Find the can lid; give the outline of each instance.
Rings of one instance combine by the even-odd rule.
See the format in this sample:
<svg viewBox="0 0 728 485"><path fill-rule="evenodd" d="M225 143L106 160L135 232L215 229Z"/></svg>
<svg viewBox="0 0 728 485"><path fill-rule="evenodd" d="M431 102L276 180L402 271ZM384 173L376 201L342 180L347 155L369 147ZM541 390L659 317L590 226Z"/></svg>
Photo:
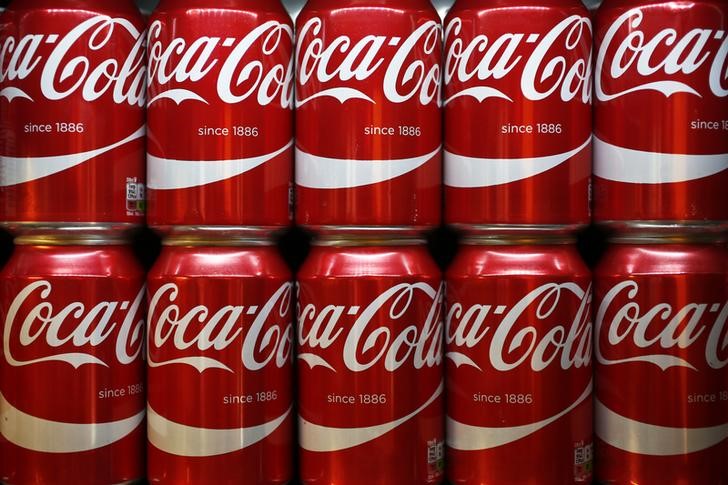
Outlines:
<svg viewBox="0 0 728 485"><path fill-rule="evenodd" d="M212 247L237 246L270 246L274 244L274 241L264 235L257 235L253 234L245 235L231 235L208 233L200 234L172 234L163 239L162 244L168 246L203 247L207 246Z"/></svg>
<svg viewBox="0 0 728 485"><path fill-rule="evenodd" d="M56 233L52 234L25 234L17 237L13 240L16 245L57 246L68 246L73 245L90 246L113 245L126 245L131 243L130 239L121 234L88 234L66 233Z"/></svg>
<svg viewBox="0 0 728 485"><path fill-rule="evenodd" d="M675 232L671 234L663 232L646 232L644 233L624 233L613 235L607 239L609 242L617 244L711 244L720 243L726 241L726 234L717 232L706 232L702 233L690 232Z"/></svg>
<svg viewBox="0 0 728 485"><path fill-rule="evenodd" d="M352 233L339 233L337 234L321 234L311 243L316 246L331 246L335 247L344 246L352 247L363 246L403 246L422 245L426 243L425 239L409 234L390 233L380 234Z"/></svg>
<svg viewBox="0 0 728 485"><path fill-rule="evenodd" d="M471 245L548 245L571 244L576 242L575 236L568 234L473 234L465 236L462 240L462 244Z"/></svg>

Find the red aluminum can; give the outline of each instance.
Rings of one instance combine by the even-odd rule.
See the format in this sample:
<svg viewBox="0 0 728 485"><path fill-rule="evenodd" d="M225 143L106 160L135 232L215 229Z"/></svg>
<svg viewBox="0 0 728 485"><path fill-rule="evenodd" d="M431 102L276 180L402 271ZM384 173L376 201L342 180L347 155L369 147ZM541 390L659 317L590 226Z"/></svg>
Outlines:
<svg viewBox="0 0 728 485"><path fill-rule="evenodd" d="M429 0L310 0L297 18L296 78L296 147L297 223L324 230L327 226L392 226L425 228L438 225L441 217L441 129L440 94L441 22Z"/></svg>
<svg viewBox="0 0 728 485"><path fill-rule="evenodd" d="M202 239L198 237L168 238L159 258L148 275L149 320L148 341L148 480L154 484L173 484L220 485L245 483L285 484L293 478L293 415L292 350L293 340L292 275L272 244L264 240L233 238L222 240Z"/></svg>
<svg viewBox="0 0 728 485"><path fill-rule="evenodd" d="M279 0L228 0L223 4L218 0L162 0L150 19L148 43L149 74L148 97L148 224L168 232L172 226L257 226L272 229L288 225L291 217L290 196L292 189L293 125L293 27L289 17Z"/></svg>
<svg viewBox="0 0 728 485"><path fill-rule="evenodd" d="M724 188L728 183L728 44L728 3L724 0L667 1L647 0L606 0L597 13L595 39L595 74L594 207L595 221L622 226L639 220L703 226L713 224L728 226L728 197Z"/></svg>
<svg viewBox="0 0 728 485"><path fill-rule="evenodd" d="M423 245L418 240L373 238L367 239L340 239L326 238L317 242L298 274L298 385L300 478L305 485L331 484L368 485L374 483L381 485L438 484L442 481L444 448L441 299L442 295L440 271Z"/></svg>
<svg viewBox="0 0 728 485"><path fill-rule="evenodd" d="M21 232L34 226L103 225L105 231L142 224L144 220L144 183L145 87L144 22L133 1L79 0L69 3L56 0L24 0L13 2L0 19L0 223Z"/></svg>
<svg viewBox="0 0 728 485"><path fill-rule="evenodd" d="M649 484L666 483L728 485L728 325L728 253L724 245L673 236L673 240L644 237L620 237L607 252L595 272L596 440L596 478L606 484Z"/></svg>
<svg viewBox="0 0 728 485"><path fill-rule="evenodd" d="M550 238L534 239L491 237L469 237L447 272L446 313L447 452L448 478L454 485L529 483L545 485L590 484L592 479L592 365L591 274L569 239Z"/></svg>
<svg viewBox="0 0 728 485"><path fill-rule="evenodd" d="M143 351L145 318L144 272L128 246L113 238L66 236L61 237L25 236L17 239L15 251L0 275L0 321L2 325L3 344L0 359L0 482L12 485L106 485L135 482L144 478L144 420L145 412Z"/></svg>
<svg viewBox="0 0 728 485"><path fill-rule="evenodd" d="M589 180L591 173L591 62L592 32L589 14L580 0L457 0L445 21L444 95L445 130L444 170L446 222L473 230L485 225L503 231L513 227L555 230L568 230L589 223Z"/></svg>

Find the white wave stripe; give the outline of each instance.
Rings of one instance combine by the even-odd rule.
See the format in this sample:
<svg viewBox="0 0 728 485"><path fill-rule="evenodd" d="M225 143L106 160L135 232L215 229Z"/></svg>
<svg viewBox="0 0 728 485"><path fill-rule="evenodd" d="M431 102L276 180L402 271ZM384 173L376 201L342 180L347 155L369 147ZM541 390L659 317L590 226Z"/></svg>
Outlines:
<svg viewBox="0 0 728 485"><path fill-rule="evenodd" d="M441 146L427 154L410 158L383 160L360 160L331 158L318 156L296 149L296 181L297 185L309 188L322 189L350 188L369 185L393 179L412 171L425 164L440 152Z"/></svg>
<svg viewBox="0 0 728 485"><path fill-rule="evenodd" d="M444 101L443 105L446 105L455 99L466 96L475 98L478 102L482 102L486 99L491 98L497 98L506 100L512 102L512 99L502 92L501 91L491 87L481 86L476 86L459 91Z"/></svg>
<svg viewBox="0 0 728 485"><path fill-rule="evenodd" d="M10 442L20 447L34 451L50 453L65 453L80 452L98 449L109 445L122 439L138 428L143 421L145 414L144 410L128 418L112 422L85 424L87 423L71 423L52 421L36 417L19 410L8 402L0 392L0 429L2 436Z"/></svg>
<svg viewBox="0 0 728 485"><path fill-rule="evenodd" d="M178 105L185 101L190 100L198 101L206 104L210 104L206 100L196 93L185 89L170 89L155 96L147 102L147 107L151 106L152 104L161 99L170 99Z"/></svg>
<svg viewBox="0 0 728 485"><path fill-rule="evenodd" d="M32 96L31 98L27 93L20 89L16 87L4 87L0 92L0 97L6 98L10 102L17 98L26 99L33 102Z"/></svg>
<svg viewBox="0 0 728 485"><path fill-rule="evenodd" d="M198 428L177 423L167 419L154 411L152 407L148 405L147 412L147 429L148 439L151 444L160 450L177 456L200 457L216 456L241 450L263 440L275 431L285 420L291 412L292 407L288 408L283 414L263 424L249 427L224 429Z"/></svg>
<svg viewBox="0 0 728 485"><path fill-rule="evenodd" d="M141 126L130 135L110 145L89 151L80 153L63 155L38 157L18 157L0 156L0 186L7 186L24 183L43 178L69 169L113 150L135 140L145 136L145 126Z"/></svg>
<svg viewBox="0 0 728 485"><path fill-rule="evenodd" d="M168 159L147 154L147 185L150 189L161 190L166 190L195 187L229 179L249 171L273 159L287 150L294 144L292 139L288 143L273 152L254 157L226 160L213 160L209 161Z"/></svg>
<svg viewBox="0 0 728 485"><path fill-rule="evenodd" d="M345 87L340 87L336 88L331 88L320 91L302 100L297 99L295 104L296 108L300 107L312 100L323 97L331 97L336 99L342 104L351 99L358 99L367 101L373 104L377 104L371 98L362 92L353 88Z"/></svg>
<svg viewBox="0 0 728 485"><path fill-rule="evenodd" d="M379 425L359 428L338 428L323 426L310 422L299 416L299 444L304 449L315 452L324 452L344 450L376 439L393 430L419 414L438 398L444 390L444 381L441 381L438 387L425 403L410 413L396 420Z"/></svg>
<svg viewBox="0 0 728 485"><path fill-rule="evenodd" d="M184 357L158 362L154 361L149 354L147 360L148 367L153 368L179 364L184 365L188 365L196 369L200 373L201 373L209 369L218 369L233 373L234 371L221 362L215 359L203 356L189 357Z"/></svg>
<svg viewBox="0 0 728 485"><path fill-rule="evenodd" d="M322 366L336 372L336 371L326 360L319 356L315 354L311 353L301 353L297 355L297 358L302 360L312 369L317 366Z"/></svg>
<svg viewBox="0 0 728 485"><path fill-rule="evenodd" d="M487 187L509 183L529 178L549 170L563 163L589 147L591 140L591 135L579 146L567 152L541 157L513 158L508 159L498 158L483 158L463 156L446 151L444 153L444 182L447 186L464 188Z"/></svg>
<svg viewBox="0 0 728 485"><path fill-rule="evenodd" d="M607 101L629 94L642 91L654 91L664 95L664 96L668 98L674 94L685 93L701 97L700 93L688 85L682 82L665 80L666 81L659 81L642 84L626 90L611 95L604 93L599 93L599 99Z"/></svg>
<svg viewBox="0 0 728 485"><path fill-rule="evenodd" d="M657 354L658 355L643 355L610 360L601 355L597 358L599 362L606 365L611 365L635 362L648 362L659 367L663 372L671 367L683 367L688 368L698 373L698 369L689 362L677 356Z"/></svg>
<svg viewBox="0 0 728 485"><path fill-rule="evenodd" d="M452 351L446 353L446 358L448 358L458 367L463 365L467 365L475 368L482 372L482 369L469 357L459 352Z"/></svg>
<svg viewBox="0 0 728 485"><path fill-rule="evenodd" d="M25 366L45 362L65 362L77 369L84 365L100 365L108 368L109 366L104 361L93 355L84 353L73 352L69 353L63 353L29 360L20 362L8 356L8 361L15 366Z"/></svg>
<svg viewBox="0 0 728 485"><path fill-rule="evenodd" d="M699 451L709 448L728 438L728 423L711 427L693 428L677 428L653 425L637 421L620 415L610 409L595 398L595 430L598 437L608 444L619 449L632 453L655 456L667 456L682 455Z"/></svg>
<svg viewBox="0 0 728 485"><path fill-rule="evenodd" d="M610 144L594 136L594 174L601 178L618 182L648 184L674 183L693 180L713 175L728 169L728 153L708 155L669 154L641 151Z"/></svg>
<svg viewBox="0 0 728 485"><path fill-rule="evenodd" d="M454 420L448 416L446 426L447 445L452 448L465 451L485 450L505 445L514 442L530 435L544 428L569 413L591 395L594 382L590 381L582 393L572 404L557 414L541 421L524 425L509 427L484 427L468 425Z"/></svg>

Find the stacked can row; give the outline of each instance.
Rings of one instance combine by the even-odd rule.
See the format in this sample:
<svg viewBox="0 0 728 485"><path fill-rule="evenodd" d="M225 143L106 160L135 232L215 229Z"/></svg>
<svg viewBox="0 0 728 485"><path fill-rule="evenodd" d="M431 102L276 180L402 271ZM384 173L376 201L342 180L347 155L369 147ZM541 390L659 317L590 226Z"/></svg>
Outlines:
<svg viewBox="0 0 728 485"><path fill-rule="evenodd" d="M425 228L440 224L444 164L445 222L474 230L568 230L590 222L589 186L593 168L595 220L629 227L633 222L726 227L728 167L727 5L724 0L655 3L638 0L606 0L594 17L576 0L523 0L506 4L493 0L458 0L442 24L428 0L355 1L310 0L293 25L279 1L237 0L221 8L216 0L164 0L146 23L131 1L82 0L60 10L52 0L13 1L0 20L0 124L0 220L13 229L76 225L112 230L143 223L146 199L149 225L168 231L210 226L275 228L289 225L293 166L295 157L296 217L299 224L324 230L343 226Z"/></svg>
<svg viewBox="0 0 728 485"><path fill-rule="evenodd" d="M269 240L236 238L210 240L198 235L169 237L145 284L145 274L122 241L104 236L20 236L14 255L0 274L0 317L3 339L0 373L0 481L14 485L110 485L144 479L160 484L284 484L298 476L304 484L402 485L438 484L446 477L455 485L533 483L547 485L590 484L595 463L597 480L612 484L686 483L720 485L728 483L728 256L724 244L703 236L660 238L624 235L615 240L592 276L569 240L553 236L542 240L474 235L466 239L444 278L420 240L329 236L318 240L294 281L291 273ZM298 471L293 466L296 415L298 419Z"/></svg>

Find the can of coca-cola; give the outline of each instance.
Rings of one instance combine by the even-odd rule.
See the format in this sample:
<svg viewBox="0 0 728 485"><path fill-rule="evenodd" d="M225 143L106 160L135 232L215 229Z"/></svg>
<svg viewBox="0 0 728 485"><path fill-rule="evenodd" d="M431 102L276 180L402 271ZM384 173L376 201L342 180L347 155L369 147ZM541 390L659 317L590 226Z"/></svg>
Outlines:
<svg viewBox="0 0 728 485"><path fill-rule="evenodd" d="M21 236L10 260L0 274L0 317L3 339L0 372L0 482L12 485L104 485L134 482L144 478L144 427L145 405L143 352L145 317L144 273L129 247L120 240L107 237L67 236Z"/></svg>
<svg viewBox="0 0 728 485"><path fill-rule="evenodd" d="M458 0L445 19L444 96L445 132L444 170L446 222L473 231L569 231L589 222L589 180L591 173L591 64L592 30L588 11L579 0L528 0L506 3L500 0Z"/></svg>
<svg viewBox="0 0 728 485"><path fill-rule="evenodd" d="M452 484L538 483L545 485L590 484L592 475L592 365L591 274L569 238L468 237L447 272L445 343L447 396L447 475Z"/></svg>
<svg viewBox="0 0 728 485"><path fill-rule="evenodd" d="M595 271L596 436L596 478L604 483L627 484L678 483L728 485L728 325L728 250L706 236L659 238L643 235L616 237Z"/></svg>
<svg viewBox="0 0 728 485"><path fill-rule="evenodd" d="M221 9L218 0L162 0L150 19L148 39L148 171L149 225L165 231L183 232L194 226L228 226L231 230L274 229L288 225L291 218L293 135L293 29L291 21L279 0L235 0Z"/></svg>
<svg viewBox="0 0 728 485"><path fill-rule="evenodd" d="M291 273L270 241L258 239L228 238L221 240L205 239L201 236L179 236L167 238L161 254L148 276L149 320L148 339L148 480L155 484L193 483L199 485L218 485L248 483L284 484L292 479L293 445L292 373L293 317Z"/></svg>
<svg viewBox="0 0 728 485"><path fill-rule="evenodd" d="M143 223L145 191L144 154L145 116L145 85L144 22L133 1L78 0L68 4L50 0L26 0L13 2L0 18L0 131L0 223L18 232L31 230L40 224L47 229L63 226L84 226L102 231L119 230Z"/></svg>
<svg viewBox="0 0 728 485"><path fill-rule="evenodd" d="M300 476L304 484L332 483L397 485L410 484L436 484L442 481L444 448L441 299L441 273L422 242L414 239L342 238L328 237L317 241L298 275L298 383Z"/></svg>
<svg viewBox="0 0 728 485"><path fill-rule="evenodd" d="M637 221L650 221L649 225L676 224L703 227L728 227L728 198L725 188L728 183L728 48L728 3L724 0L667 1L625 0L606 0L597 13L596 27L594 177L594 214L598 222L629 228Z"/></svg>
<svg viewBox="0 0 728 485"><path fill-rule="evenodd" d="M440 85L441 29L440 20L429 0L368 0L362 1L310 0L297 18L296 78L296 150L297 222L315 229L327 230L332 226L379 226L427 228L439 224L441 215L441 140Z"/></svg>

